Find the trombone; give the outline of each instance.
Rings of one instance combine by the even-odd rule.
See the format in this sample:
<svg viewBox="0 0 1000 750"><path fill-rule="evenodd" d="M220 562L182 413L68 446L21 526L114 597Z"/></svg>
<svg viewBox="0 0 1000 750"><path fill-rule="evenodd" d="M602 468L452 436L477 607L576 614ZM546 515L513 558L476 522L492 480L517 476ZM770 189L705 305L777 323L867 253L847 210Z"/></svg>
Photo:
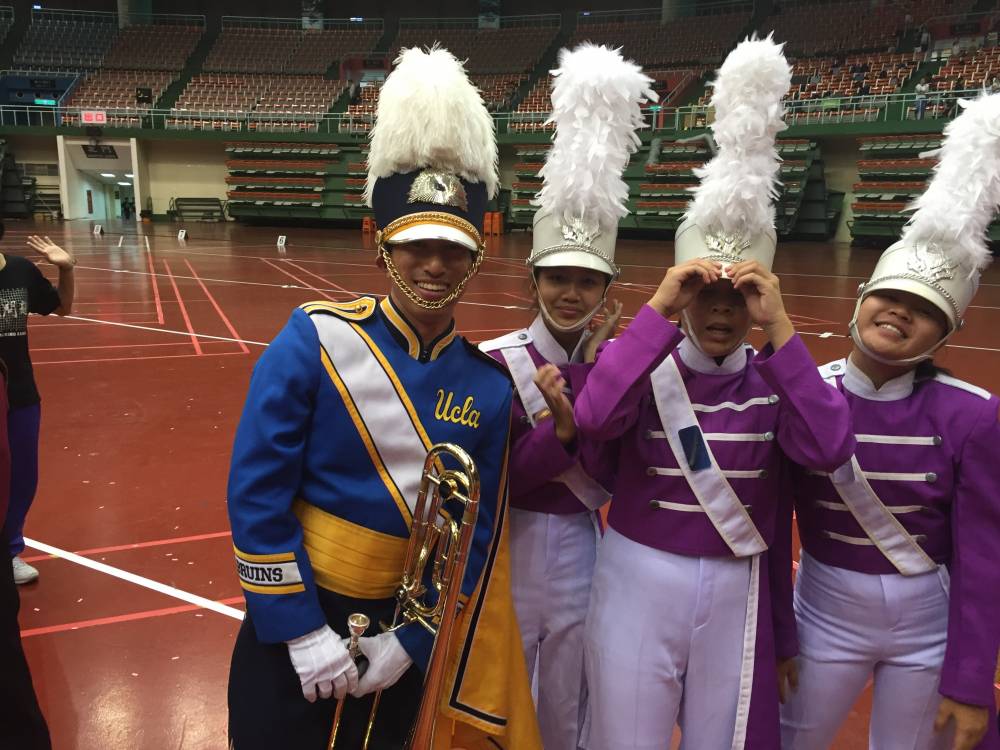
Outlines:
<svg viewBox="0 0 1000 750"><path fill-rule="evenodd" d="M425 676L418 712L405 746L406 750L425 750L432 746L447 664L448 649L458 612L458 602L478 515L480 486L478 470L471 456L460 446L449 443L439 443L431 447L425 459L401 581L396 593L397 603L392 625L384 630L391 631L412 623L418 623L435 637ZM361 750L368 750L381 696L381 690L375 693ZM340 710L338 705L337 720L333 728L329 748L334 749ZM458 468L446 469L443 460L447 456ZM444 505L451 504L451 513Z"/></svg>

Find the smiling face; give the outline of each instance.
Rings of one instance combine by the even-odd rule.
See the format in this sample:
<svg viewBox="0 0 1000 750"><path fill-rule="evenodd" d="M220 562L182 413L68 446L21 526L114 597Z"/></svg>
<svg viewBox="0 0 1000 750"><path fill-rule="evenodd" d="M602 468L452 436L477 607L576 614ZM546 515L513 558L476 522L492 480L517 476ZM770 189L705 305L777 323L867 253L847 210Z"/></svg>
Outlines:
<svg viewBox="0 0 1000 750"><path fill-rule="evenodd" d="M593 311L603 299L608 280L605 275L595 270L570 266L540 267L535 274L535 287L539 302L556 322L567 327L573 326Z"/></svg>
<svg viewBox="0 0 1000 750"><path fill-rule="evenodd" d="M857 331L864 345L878 356L893 360L904 360L927 353L941 341L948 329L945 314L935 305L921 297L911 293L893 290L879 290L867 296L860 305L857 318Z"/></svg>
<svg viewBox="0 0 1000 750"><path fill-rule="evenodd" d="M468 249L455 243L441 240L421 240L391 246L387 248L393 263L402 281L418 296L429 303L436 303L448 297L465 279L473 263L472 255ZM410 321L425 320L430 317L449 321L460 296L441 308L429 309L422 307L413 301L394 283L391 293L392 299ZM384 267L384 263L380 257L379 264Z"/></svg>
<svg viewBox="0 0 1000 750"><path fill-rule="evenodd" d="M702 289L686 310L688 333L695 336L702 350L707 356L715 358L727 356L742 344L749 332L751 322L743 295L733 287L732 282L726 279L722 279Z"/></svg>

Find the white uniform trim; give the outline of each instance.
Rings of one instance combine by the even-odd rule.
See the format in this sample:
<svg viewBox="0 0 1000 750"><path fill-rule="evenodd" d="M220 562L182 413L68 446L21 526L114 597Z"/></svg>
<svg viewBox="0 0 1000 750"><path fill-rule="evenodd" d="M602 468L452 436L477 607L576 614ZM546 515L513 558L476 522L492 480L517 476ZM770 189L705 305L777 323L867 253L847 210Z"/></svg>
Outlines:
<svg viewBox="0 0 1000 750"><path fill-rule="evenodd" d="M829 538L832 539L857 546L876 546L874 541L865 537L857 537L845 535L830 531L824 530L822 533ZM926 539L926 535L915 535L914 539L918 541Z"/></svg>
<svg viewBox="0 0 1000 750"><path fill-rule="evenodd" d="M860 472L865 478L886 481L915 481L932 482L936 481L937 476L933 472L925 473L908 473L886 472L862 471ZM832 473L811 470L807 473L818 476L833 477Z"/></svg>
<svg viewBox="0 0 1000 750"><path fill-rule="evenodd" d="M740 679L740 688L732 750L744 750L752 694L759 601L760 555L754 555L751 560L749 588L743 639L743 655Z"/></svg>
<svg viewBox="0 0 1000 750"><path fill-rule="evenodd" d="M679 435L680 430L692 427L701 430L674 356L668 356L650 375L655 402L662 426L670 425L667 440L682 475L686 478L700 505L704 508L713 525L736 556L741 557L756 555L766 550L767 546L739 498L727 480L726 475L719 466L708 444L703 445L710 463L708 468L696 472L691 469ZM750 472L751 476L760 476L759 472ZM655 467L649 467L659 473Z"/></svg>
<svg viewBox="0 0 1000 750"><path fill-rule="evenodd" d="M316 327L320 342L349 393L386 469L411 515L405 521L410 522L418 494L423 465L429 448L418 431L386 371L374 356L366 343L349 322L332 315L314 315L309 317Z"/></svg>
<svg viewBox="0 0 1000 750"><path fill-rule="evenodd" d="M739 403L728 401L713 405L697 404L692 404L691 407L695 412L712 413L727 409L741 412L753 406L771 405L777 402L779 398L776 394L766 397L759 397L751 399L745 402Z"/></svg>
<svg viewBox="0 0 1000 750"><path fill-rule="evenodd" d="M700 505L688 503L680 503L669 501L652 501L650 505L654 505L658 508L663 509L674 510L682 512L694 512L703 513L706 511ZM750 506L743 506L749 509Z"/></svg>
<svg viewBox="0 0 1000 750"><path fill-rule="evenodd" d="M956 378L938 373L934 378L935 381L948 385L978 396L985 400L991 399L991 393L984 389Z"/></svg>
<svg viewBox="0 0 1000 750"><path fill-rule="evenodd" d="M924 511L926 506L919 505L897 506L887 506L885 508L894 514L903 514ZM848 512L849 508L844 504L840 502L820 501L814 501L817 506L830 510Z"/></svg>
<svg viewBox="0 0 1000 750"><path fill-rule="evenodd" d="M858 443L882 444L893 445L914 445L935 446L940 444L941 440L940 436L930 436L926 437L916 436L902 436L867 434L856 434L855 437Z"/></svg>
<svg viewBox="0 0 1000 750"><path fill-rule="evenodd" d="M862 470L855 455L831 476L832 482L839 495L869 539L896 568L902 575L911 576L929 572L936 569L937 565L919 545L917 539L910 535L891 511L886 507L868 482L866 474ZM868 475L876 479L875 472ZM926 475L915 475L922 478Z"/></svg>
<svg viewBox="0 0 1000 750"><path fill-rule="evenodd" d="M766 470L726 470L722 469L720 474L727 478L754 479L762 478L766 474ZM682 477L686 475L683 469L670 467L648 467L647 473L651 475L669 476Z"/></svg>
<svg viewBox="0 0 1000 750"><path fill-rule="evenodd" d="M725 442L768 442L774 440L774 434L771 432L763 433L703 433L703 438L708 441ZM646 434L647 439L666 439L666 433L662 431L649 430Z"/></svg>

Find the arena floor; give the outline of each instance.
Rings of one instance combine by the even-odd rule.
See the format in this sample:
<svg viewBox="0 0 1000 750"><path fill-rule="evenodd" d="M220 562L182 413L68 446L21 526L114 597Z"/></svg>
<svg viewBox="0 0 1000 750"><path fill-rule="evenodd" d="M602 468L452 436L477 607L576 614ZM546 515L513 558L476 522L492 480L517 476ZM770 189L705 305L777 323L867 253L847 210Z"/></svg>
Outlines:
<svg viewBox="0 0 1000 750"><path fill-rule="evenodd" d="M72 317L30 320L30 343L43 403L41 478L37 499L28 520L26 559L41 570L40 581L22 588L21 634L57 750L220 750L225 747L226 687L229 659L243 601L234 568L225 507L225 491L230 449L254 361L297 304L316 299L342 300L363 293L384 294L387 280L375 266L371 236L345 230L251 228L238 225L194 224L186 244L176 240L177 225L117 225L95 238L87 222L33 225L8 221L3 252L31 255L23 241L29 233L46 234L77 255L77 299ZM831 244L791 243L780 246L776 264L790 313L818 362L847 353L846 326L853 310L855 290L873 266L879 252ZM528 323L524 262L531 238L521 233L490 240L489 257L458 310L459 330L476 342ZM959 376L995 392L1000 390L1000 268L989 269L963 329L937 361ZM617 251L624 272L616 294L630 316L649 297L672 258L672 243L622 240ZM861 700L834 746L839 750L865 749L868 696ZM275 247L278 233L289 234L285 252Z"/></svg>

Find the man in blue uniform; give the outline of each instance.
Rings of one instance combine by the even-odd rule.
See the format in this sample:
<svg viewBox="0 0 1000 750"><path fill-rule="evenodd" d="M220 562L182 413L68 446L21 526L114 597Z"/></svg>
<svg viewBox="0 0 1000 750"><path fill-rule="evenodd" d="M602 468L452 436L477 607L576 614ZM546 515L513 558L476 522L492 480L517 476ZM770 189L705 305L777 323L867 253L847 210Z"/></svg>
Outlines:
<svg viewBox="0 0 1000 750"><path fill-rule="evenodd" d="M460 738L470 725L503 748L539 746L529 702L523 711L527 682L523 661L504 659L484 632L490 628L512 631L513 654L518 654L509 600L497 602L493 591L506 591L506 456L512 389L508 374L455 333L453 310L483 257L481 230L486 203L498 186L493 122L460 65L447 50L405 50L383 88L369 156L368 196L378 225L379 264L392 280L388 297L305 304L297 310L257 363L234 444L228 498L238 574L247 600L247 616L235 644L229 685L230 739L234 750L281 747L319 750L328 746L336 700L345 700L336 747L360 748L375 691L383 690L370 748L403 748L418 705L433 638L418 622L384 633L377 623L391 623L424 459L432 443L455 442L472 455L482 480L479 513L461 593L467 603L455 643L444 647L469 658L456 658L440 708L439 733ZM361 677L343 641L349 613L366 613L373 624L359 644L370 665ZM483 660L475 655L484 643L493 653ZM484 694L482 684L496 685L492 695Z"/></svg>

